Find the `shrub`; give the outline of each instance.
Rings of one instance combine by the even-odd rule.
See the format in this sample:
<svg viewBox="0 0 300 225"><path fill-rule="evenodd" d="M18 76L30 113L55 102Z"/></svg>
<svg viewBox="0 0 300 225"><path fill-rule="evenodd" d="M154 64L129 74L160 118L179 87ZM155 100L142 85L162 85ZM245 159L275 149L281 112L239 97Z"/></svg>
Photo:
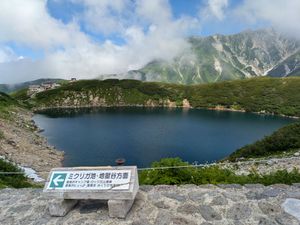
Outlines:
<svg viewBox="0 0 300 225"><path fill-rule="evenodd" d="M230 155L228 159L232 161L242 157L247 158L251 157L255 157L266 156L281 152L290 150L294 150L300 148L300 122L291 124L279 129L269 136L267 136L261 140L258 141L253 144L247 145L239 149Z"/></svg>
<svg viewBox="0 0 300 225"><path fill-rule="evenodd" d="M0 188L6 187L21 188L26 187L30 187L35 186L31 184L23 174L0 174ZM22 172L20 169L11 163L3 160L4 159L0 159L0 172Z"/></svg>
<svg viewBox="0 0 300 225"><path fill-rule="evenodd" d="M237 175L231 170L227 169L223 169L218 166L209 166L200 168L190 167L163 169L158 167L190 166L179 158L166 158L152 164L153 170L148 170L140 172L139 176L140 184L152 185L167 184L194 184L198 185L205 184L227 184L234 183L238 184L259 183L266 185L277 184L275 183L289 184L296 183L300 182L300 174L298 170L294 169L293 171L289 172L285 170L281 170L275 171L269 174L261 175L254 171L247 175Z"/></svg>

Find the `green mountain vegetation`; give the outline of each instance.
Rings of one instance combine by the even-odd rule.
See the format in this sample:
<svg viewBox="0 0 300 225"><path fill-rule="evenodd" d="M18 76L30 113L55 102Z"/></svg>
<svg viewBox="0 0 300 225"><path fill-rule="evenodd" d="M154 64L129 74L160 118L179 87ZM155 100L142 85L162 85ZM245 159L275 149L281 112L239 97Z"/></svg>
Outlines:
<svg viewBox="0 0 300 225"><path fill-rule="evenodd" d="M5 93L0 92L0 118L8 118L9 116L9 112L11 108L20 106L20 103L16 100L7 94Z"/></svg>
<svg viewBox="0 0 300 225"><path fill-rule="evenodd" d="M263 139L256 142L252 144L244 146L233 153L227 158L232 161L236 160L240 158L261 157L272 155L288 151L299 150L300 148L300 124L299 122L284 127L276 131L272 134L263 138Z"/></svg>
<svg viewBox="0 0 300 225"><path fill-rule="evenodd" d="M113 79L101 81L97 80L85 80L66 84L59 88L39 93L33 98L26 100L36 108L50 107L48 108L61 107L75 107L98 106L156 106L167 107L182 106L185 100L189 102L190 106L196 108L205 108L227 110L240 110L250 112L255 112L270 113L280 115L295 116L300 117L300 94L299 90L300 84L300 78L296 77L282 78L276 78L263 77L233 81L226 81L218 83L195 85L185 85L136 81L138 80L121 80ZM18 96L17 92L14 96Z"/></svg>
<svg viewBox="0 0 300 225"><path fill-rule="evenodd" d="M34 187L36 185L34 185L28 181L28 180L22 173L21 169L18 168L18 167L11 163L3 160L4 159L0 159L0 172L12 172L21 173L19 174L0 174L0 189L3 188L9 187L18 188L30 187Z"/></svg>
<svg viewBox="0 0 300 225"><path fill-rule="evenodd" d="M278 183L285 184L290 184L295 183L300 181L300 174L298 170L294 169L293 171L289 172L285 170L280 170L268 174L260 175L254 171L247 175L237 175L232 171L228 169L223 169L217 166L204 167L200 168L191 167L188 163L184 162L179 158L166 158L161 160L158 162L154 162L152 165L153 170L147 170L140 172L139 177L140 184L148 185L171 184L175 185L184 184L194 184L198 185L205 184L241 184L260 183L265 185L278 184ZM159 169L159 167L176 167L179 166L183 166L187 168L171 168Z"/></svg>
<svg viewBox="0 0 300 225"><path fill-rule="evenodd" d="M131 71L126 74L127 78L139 79L146 81L156 81L172 83L187 84L212 83L227 80L233 80L266 75L281 77L299 75L299 65L300 43L299 41L288 38L272 29L263 29L254 31L246 31L238 34L230 35L217 35L205 37L190 37L188 40L190 47L177 56L171 61L156 60L149 63L139 70Z"/></svg>

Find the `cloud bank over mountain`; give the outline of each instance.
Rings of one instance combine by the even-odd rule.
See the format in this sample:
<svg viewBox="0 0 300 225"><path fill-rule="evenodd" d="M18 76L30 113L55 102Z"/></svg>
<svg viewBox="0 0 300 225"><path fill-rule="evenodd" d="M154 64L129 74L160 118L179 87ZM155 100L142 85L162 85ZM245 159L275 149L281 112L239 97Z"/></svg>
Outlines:
<svg viewBox="0 0 300 225"><path fill-rule="evenodd" d="M172 2L167 0L113 0L70 0L66 1L60 0L51 0L62 7L65 1L81 9L74 12L71 20L67 21L53 16L48 8L49 0L2 0L0 4L0 83L14 83L44 77L53 77L68 78L72 77L85 78L92 78L103 74L122 73L130 70L139 69L152 60L159 59L170 61L177 55L189 48L186 37L192 34L199 34L203 26L213 20L224 21L231 14L238 18L243 18L244 23L256 23L263 20L284 31L295 36L300 37L299 12L300 2L296 0L285 1L279 0L242 1L233 7L230 0L205 0L194 6L200 10L197 15L183 13L178 16L174 16Z"/></svg>

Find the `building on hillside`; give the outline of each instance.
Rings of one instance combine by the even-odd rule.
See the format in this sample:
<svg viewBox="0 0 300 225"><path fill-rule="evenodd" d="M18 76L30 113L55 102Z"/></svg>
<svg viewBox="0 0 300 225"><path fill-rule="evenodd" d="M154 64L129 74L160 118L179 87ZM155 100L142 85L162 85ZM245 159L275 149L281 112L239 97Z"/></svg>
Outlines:
<svg viewBox="0 0 300 225"><path fill-rule="evenodd" d="M44 90L44 88L39 85L30 85L28 91L33 92L39 92Z"/></svg>
<svg viewBox="0 0 300 225"><path fill-rule="evenodd" d="M28 89L27 94L28 95L31 97L32 97L36 94L40 92L57 88L61 86L60 84L51 82L45 82L47 83L43 83L39 85L30 85Z"/></svg>

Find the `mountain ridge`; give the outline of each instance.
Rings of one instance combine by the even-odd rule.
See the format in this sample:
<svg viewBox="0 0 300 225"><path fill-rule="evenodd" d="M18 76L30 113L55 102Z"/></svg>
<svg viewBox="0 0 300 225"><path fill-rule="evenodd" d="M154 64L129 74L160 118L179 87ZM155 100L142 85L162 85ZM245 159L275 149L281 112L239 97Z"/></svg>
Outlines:
<svg viewBox="0 0 300 225"><path fill-rule="evenodd" d="M296 57L292 66L294 68L289 68L290 65L284 62L294 55L300 55L300 41L287 37L271 28L252 31L248 30L237 34L229 35L216 35L204 37L191 36L188 40L191 48L184 51L180 55L175 57L170 63L162 60L154 60L138 70L132 71L121 75L127 78L138 79L146 81L158 81L162 82L186 84L211 83L227 80L243 79L253 77L270 75L278 77L291 76L287 73L283 73L281 68L282 66L293 72L295 68L300 71L300 57ZM298 72L290 75L299 75Z"/></svg>

